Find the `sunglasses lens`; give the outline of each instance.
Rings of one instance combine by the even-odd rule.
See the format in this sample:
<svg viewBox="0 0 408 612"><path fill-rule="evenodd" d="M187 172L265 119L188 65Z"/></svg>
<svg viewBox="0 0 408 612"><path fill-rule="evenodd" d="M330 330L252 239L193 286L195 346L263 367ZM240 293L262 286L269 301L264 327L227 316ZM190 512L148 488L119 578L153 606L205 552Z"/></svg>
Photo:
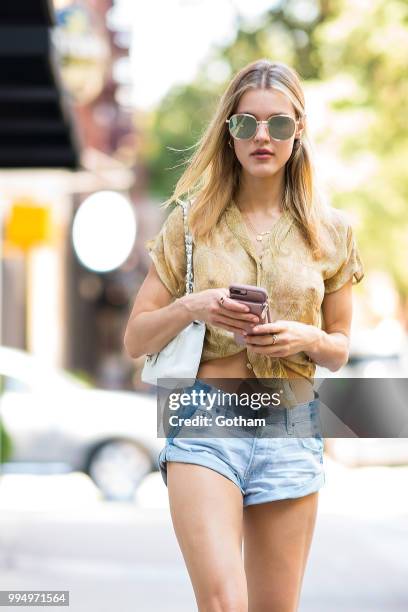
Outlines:
<svg viewBox="0 0 408 612"><path fill-rule="evenodd" d="M295 129L295 121L291 117L281 116L276 116L269 119L269 130L271 137L280 140L286 140L292 137L294 133Z"/></svg>
<svg viewBox="0 0 408 612"><path fill-rule="evenodd" d="M240 114L236 114L231 117L229 121L229 130L231 134L234 138L241 139L247 139L252 138L256 131L257 125L255 118L247 115Z"/></svg>

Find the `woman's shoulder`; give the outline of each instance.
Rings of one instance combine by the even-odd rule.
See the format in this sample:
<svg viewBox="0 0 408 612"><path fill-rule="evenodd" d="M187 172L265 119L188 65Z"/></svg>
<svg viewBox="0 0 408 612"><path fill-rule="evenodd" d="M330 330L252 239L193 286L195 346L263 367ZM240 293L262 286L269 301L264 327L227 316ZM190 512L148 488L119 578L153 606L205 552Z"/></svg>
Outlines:
<svg viewBox="0 0 408 612"><path fill-rule="evenodd" d="M167 214L163 222L161 231L170 240L180 240L181 236L184 240L184 220L183 205L180 203L176 203Z"/></svg>
<svg viewBox="0 0 408 612"><path fill-rule="evenodd" d="M184 246L184 222L183 209L181 205L176 204L168 213L167 210L171 206L161 207L164 212L164 219L158 232L153 238L149 238L145 243L145 247L149 249L161 242L165 251L173 246L178 249Z"/></svg>
<svg viewBox="0 0 408 612"><path fill-rule="evenodd" d="M187 202L180 200L177 201L177 202L173 204L170 211L167 216L166 221L170 220L175 223L179 223L183 222L183 207L187 206Z"/></svg>
<svg viewBox="0 0 408 612"><path fill-rule="evenodd" d="M346 238L352 227L351 217L349 213L343 209L336 208L328 205L325 210L325 214L321 220L323 226L330 236L332 240L336 241Z"/></svg>

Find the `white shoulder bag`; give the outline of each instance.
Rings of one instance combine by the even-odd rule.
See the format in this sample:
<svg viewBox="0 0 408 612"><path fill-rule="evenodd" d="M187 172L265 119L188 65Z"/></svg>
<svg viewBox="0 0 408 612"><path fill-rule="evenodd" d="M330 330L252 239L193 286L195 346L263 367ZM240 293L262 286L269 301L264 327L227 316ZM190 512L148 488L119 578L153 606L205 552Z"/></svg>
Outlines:
<svg viewBox="0 0 408 612"><path fill-rule="evenodd" d="M189 385L195 382L200 363L206 328L205 321L194 320L157 353L147 354L141 377L142 381L154 385L158 385L168 388L172 388ZM184 230L187 266L185 295L193 292L193 273L192 256L193 246L192 237L188 229L187 215L189 204L177 199L177 203L183 207Z"/></svg>

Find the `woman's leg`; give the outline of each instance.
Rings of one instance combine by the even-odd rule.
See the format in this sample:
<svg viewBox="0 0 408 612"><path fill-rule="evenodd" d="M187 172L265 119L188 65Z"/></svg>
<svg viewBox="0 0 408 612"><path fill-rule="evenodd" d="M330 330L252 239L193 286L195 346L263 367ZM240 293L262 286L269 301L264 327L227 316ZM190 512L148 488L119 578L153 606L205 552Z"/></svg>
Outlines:
<svg viewBox="0 0 408 612"><path fill-rule="evenodd" d="M247 588L242 556L242 529L243 511L242 494L239 488L226 477L211 469L200 465L171 461L167 461L167 481L171 513L174 529L191 579L197 602L199 612L248 612Z"/></svg>
<svg viewBox="0 0 408 612"><path fill-rule="evenodd" d="M317 514L318 492L298 498L278 500L270 502L250 505L244 508L244 562L247 579L248 590L249 612L297 612L304 572L312 539Z"/></svg>

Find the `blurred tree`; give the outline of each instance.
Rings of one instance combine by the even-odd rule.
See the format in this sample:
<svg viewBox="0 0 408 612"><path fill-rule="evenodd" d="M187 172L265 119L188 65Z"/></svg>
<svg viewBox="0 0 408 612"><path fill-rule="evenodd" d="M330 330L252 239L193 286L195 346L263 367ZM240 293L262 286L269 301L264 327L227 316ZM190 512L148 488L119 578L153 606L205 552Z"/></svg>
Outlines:
<svg viewBox="0 0 408 612"><path fill-rule="evenodd" d="M192 149L186 151L187 147L192 147L196 142L210 117L211 107L214 97L203 85L194 83L179 87L175 87L165 96L156 110L149 118L149 123L147 127L150 137L145 139L144 160L148 167L151 194L161 200L166 199L173 190L175 185L183 170L183 161L192 153Z"/></svg>
<svg viewBox="0 0 408 612"><path fill-rule="evenodd" d="M342 122L349 117L353 128L344 132L340 148L352 175L360 159L370 159L371 172L367 175L362 173L360 183L353 181L353 191L339 191L336 198L340 206L358 209L361 222L359 239L367 268L376 267L386 270L391 274L403 298L408 297L408 214L407 210L408 182L406 167L408 160L408 126L405 115L405 106L408 95L408 5L406 0L372 0L368 2L354 2L350 0L338 0L339 13L332 19L320 24L315 33L315 38L321 61L320 78L332 82L333 86L346 75L352 84L348 91L333 100L333 107L337 114L337 119Z"/></svg>

